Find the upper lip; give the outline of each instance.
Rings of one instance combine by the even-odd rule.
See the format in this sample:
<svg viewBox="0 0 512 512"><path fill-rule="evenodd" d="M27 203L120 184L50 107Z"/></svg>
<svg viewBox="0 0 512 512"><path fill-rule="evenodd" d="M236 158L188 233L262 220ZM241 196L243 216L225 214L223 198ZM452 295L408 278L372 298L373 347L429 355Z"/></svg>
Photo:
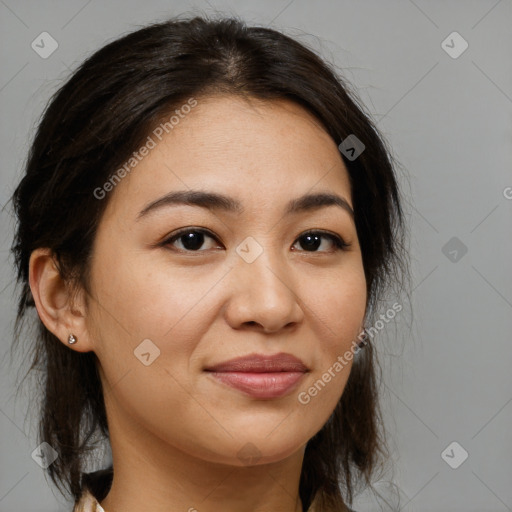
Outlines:
<svg viewBox="0 0 512 512"><path fill-rule="evenodd" d="M236 358L205 368L206 371L227 372L252 372L256 373L273 372L306 372L310 369L298 358L290 354L282 353L273 355L253 354Z"/></svg>

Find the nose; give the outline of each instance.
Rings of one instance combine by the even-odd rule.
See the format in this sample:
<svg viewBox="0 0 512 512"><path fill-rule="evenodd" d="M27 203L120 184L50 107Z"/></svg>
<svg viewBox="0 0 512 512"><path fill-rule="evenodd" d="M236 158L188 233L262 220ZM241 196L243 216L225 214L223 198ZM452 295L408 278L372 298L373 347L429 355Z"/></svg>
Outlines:
<svg viewBox="0 0 512 512"><path fill-rule="evenodd" d="M252 328L267 333L277 332L285 328L289 329L296 326L302 321L303 311L294 281L294 276L286 262L280 261L268 251L264 251L254 262L249 263L242 258L237 256L233 268L230 273L230 294L225 313L226 320L233 329Z"/></svg>

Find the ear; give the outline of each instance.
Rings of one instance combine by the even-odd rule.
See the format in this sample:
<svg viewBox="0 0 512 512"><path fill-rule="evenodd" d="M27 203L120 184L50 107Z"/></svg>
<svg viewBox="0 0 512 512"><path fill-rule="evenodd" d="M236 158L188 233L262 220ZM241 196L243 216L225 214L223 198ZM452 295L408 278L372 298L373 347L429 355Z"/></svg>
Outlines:
<svg viewBox="0 0 512 512"><path fill-rule="evenodd" d="M60 341L68 347L79 352L88 352L94 348L88 332L86 322L86 309L85 292L72 293L71 285L63 279L56 265L54 255L50 249L40 248L32 251L29 263L29 283L39 317L48 330L52 332ZM71 333L78 339L77 344L68 344L68 338Z"/></svg>

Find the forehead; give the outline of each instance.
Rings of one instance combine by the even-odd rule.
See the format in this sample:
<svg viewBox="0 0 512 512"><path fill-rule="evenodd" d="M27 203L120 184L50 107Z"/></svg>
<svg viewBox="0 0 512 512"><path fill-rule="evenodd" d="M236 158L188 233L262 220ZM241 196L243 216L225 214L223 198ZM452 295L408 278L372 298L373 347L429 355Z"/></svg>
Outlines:
<svg viewBox="0 0 512 512"><path fill-rule="evenodd" d="M169 121L174 111L148 134L151 148L136 164L117 186L111 199L112 207L120 207L119 202L126 203L131 208L139 207L142 203L172 190L203 189L236 196L243 202L275 203L277 199L301 195L316 188L332 190L344 195L350 202L350 184L347 171L335 143L317 119L302 107L288 100L266 101L229 96L196 98L197 104L191 109L177 109L181 115L172 117L172 125Z"/></svg>
<svg viewBox="0 0 512 512"><path fill-rule="evenodd" d="M277 100L267 101L229 96L201 98L194 110L184 117L172 131L164 136L164 144L160 144L164 157L172 155L180 160L187 154L188 158L208 159L213 165L217 163L217 159L227 155L239 159L245 159L247 168L252 167L258 169L264 167L258 163L269 164L274 158L282 164L286 159L292 162L300 158L306 158L306 161L332 158L332 150L337 147L317 119L302 107L288 100Z"/></svg>

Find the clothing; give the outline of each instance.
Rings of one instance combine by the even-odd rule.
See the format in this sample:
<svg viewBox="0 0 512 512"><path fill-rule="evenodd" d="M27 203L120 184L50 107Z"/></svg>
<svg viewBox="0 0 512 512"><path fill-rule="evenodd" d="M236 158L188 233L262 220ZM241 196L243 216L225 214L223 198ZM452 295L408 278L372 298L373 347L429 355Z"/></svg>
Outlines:
<svg viewBox="0 0 512 512"><path fill-rule="evenodd" d="M100 502L105 498L109 491L113 480L113 467L111 466L106 469L97 471L92 473L87 473L83 474L82 484L84 489L79 501L75 505L72 512L107 512L101 507Z"/></svg>
<svg viewBox="0 0 512 512"><path fill-rule="evenodd" d="M85 490L81 497L79 502L74 506L73 512L106 512L101 506L97 500L89 490Z"/></svg>

